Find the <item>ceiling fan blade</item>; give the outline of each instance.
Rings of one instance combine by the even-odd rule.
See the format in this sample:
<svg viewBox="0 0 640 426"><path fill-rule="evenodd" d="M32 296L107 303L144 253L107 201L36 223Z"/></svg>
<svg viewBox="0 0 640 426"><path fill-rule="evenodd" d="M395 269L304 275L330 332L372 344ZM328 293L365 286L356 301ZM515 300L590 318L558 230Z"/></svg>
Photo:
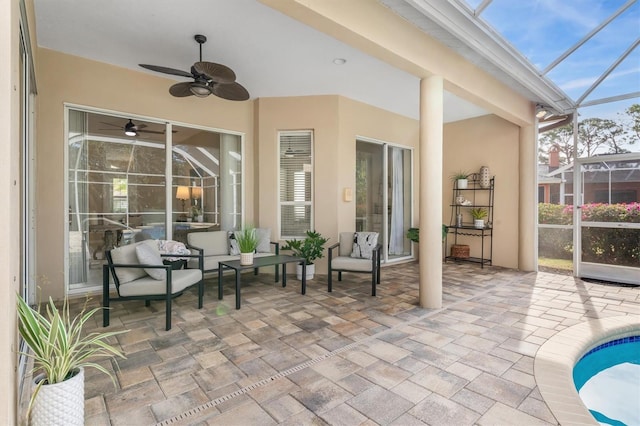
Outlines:
<svg viewBox="0 0 640 426"><path fill-rule="evenodd" d="M138 64L143 68L162 73L180 76L191 78L193 78L192 74L188 72L172 68L162 66L143 64Z"/></svg>
<svg viewBox="0 0 640 426"><path fill-rule="evenodd" d="M248 92L243 86L236 82L228 84L212 84L212 90L213 94L221 98L229 100L238 101L243 101L249 99L250 96Z"/></svg>
<svg viewBox="0 0 640 426"><path fill-rule="evenodd" d="M139 130L136 132L140 133L157 134L165 134L165 132L163 131L144 130Z"/></svg>
<svg viewBox="0 0 640 426"><path fill-rule="evenodd" d="M191 82L181 82L183 83L178 83L171 86L169 90L170 94L176 97L185 97L193 95L193 94L190 89Z"/></svg>
<svg viewBox="0 0 640 426"><path fill-rule="evenodd" d="M193 69L199 74L204 75L207 79L212 81L216 83L230 83L235 82L236 76L233 70L224 65L210 62L197 62L193 65Z"/></svg>
<svg viewBox="0 0 640 426"><path fill-rule="evenodd" d="M102 124L112 126L118 129L123 129L123 126L121 125L111 123L107 122L99 122ZM113 130L115 130L114 128Z"/></svg>

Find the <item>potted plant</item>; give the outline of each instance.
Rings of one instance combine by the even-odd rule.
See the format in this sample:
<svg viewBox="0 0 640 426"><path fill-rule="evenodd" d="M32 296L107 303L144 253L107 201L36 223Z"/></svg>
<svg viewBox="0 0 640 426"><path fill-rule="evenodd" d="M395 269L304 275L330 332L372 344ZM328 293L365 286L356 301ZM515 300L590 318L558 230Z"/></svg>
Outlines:
<svg viewBox="0 0 640 426"><path fill-rule="evenodd" d="M202 209L197 206L198 205L193 205L191 208L191 212L193 220L200 223L203 222L203 216Z"/></svg>
<svg viewBox="0 0 640 426"><path fill-rule="evenodd" d="M242 230L235 232L235 238L238 244L238 248L240 252L240 261L241 265L249 265L253 264L254 253L257 247L258 241L255 228L251 227L247 227Z"/></svg>
<svg viewBox="0 0 640 426"><path fill-rule="evenodd" d="M484 228L484 218L487 217L488 211L484 208L473 208L469 211L474 220L474 227L478 229L480 229Z"/></svg>
<svg viewBox="0 0 640 426"><path fill-rule="evenodd" d="M413 242L418 243L419 243L419 228L410 228L407 232L406 237ZM444 224L442 224L442 240L444 241L447 235L448 231L448 227Z"/></svg>
<svg viewBox="0 0 640 426"><path fill-rule="evenodd" d="M86 307L72 319L70 315L68 301L65 297L61 310L57 308L51 297L44 315L28 306L22 298L18 295L17 304L19 333L31 350L22 354L33 359L34 367L32 371L36 385L27 409L27 422L32 425L48 425L53 424L84 425L84 368L94 368L108 375L116 387L113 373L95 361L100 359L116 357L125 358L121 351L107 342L111 337L127 331L115 331L103 333L83 333L83 326L101 307L87 311Z"/></svg>
<svg viewBox="0 0 640 426"><path fill-rule="evenodd" d="M282 249L285 250L291 250L295 256L304 258L306 262L306 279L313 279L315 271L314 259L315 260L323 257L323 252L324 246L329 239L322 237L320 233L310 230L306 232L306 238L293 240L285 240L286 244ZM302 264L297 265L297 278L301 280L302 278Z"/></svg>
<svg viewBox="0 0 640 426"><path fill-rule="evenodd" d="M470 173L466 171L461 170L457 172L456 172L451 176L452 180L456 183L456 188L459 189L466 189L468 186L468 177Z"/></svg>

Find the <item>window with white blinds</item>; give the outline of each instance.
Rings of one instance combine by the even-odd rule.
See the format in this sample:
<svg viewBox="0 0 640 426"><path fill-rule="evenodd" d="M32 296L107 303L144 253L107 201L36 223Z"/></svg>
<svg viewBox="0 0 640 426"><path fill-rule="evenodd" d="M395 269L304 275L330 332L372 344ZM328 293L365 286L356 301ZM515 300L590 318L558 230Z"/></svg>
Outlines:
<svg viewBox="0 0 640 426"><path fill-rule="evenodd" d="M313 176L312 147L313 131L285 131L279 132L279 156L280 160L279 181L280 239L304 238L307 231L313 229L312 210L312 188Z"/></svg>

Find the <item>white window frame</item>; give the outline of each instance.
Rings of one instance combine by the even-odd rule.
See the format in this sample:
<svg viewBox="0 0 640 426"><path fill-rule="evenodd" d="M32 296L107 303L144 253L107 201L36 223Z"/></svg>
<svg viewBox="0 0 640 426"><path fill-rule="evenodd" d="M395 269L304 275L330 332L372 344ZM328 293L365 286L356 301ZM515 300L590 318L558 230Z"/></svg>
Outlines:
<svg viewBox="0 0 640 426"><path fill-rule="evenodd" d="M306 235L284 235L282 231L282 206L297 206L303 208L310 207L310 225L309 230L314 230L314 154L314 134L313 130L284 130L278 132L277 138L278 142L278 189L277 193L278 205L278 234L280 240L297 239L302 239ZM288 148L287 144L283 141L283 136L295 136L297 135L304 136L308 135L310 140L309 153L309 158L311 166L310 177L310 201L281 201L281 177L280 173L282 156L281 153Z"/></svg>

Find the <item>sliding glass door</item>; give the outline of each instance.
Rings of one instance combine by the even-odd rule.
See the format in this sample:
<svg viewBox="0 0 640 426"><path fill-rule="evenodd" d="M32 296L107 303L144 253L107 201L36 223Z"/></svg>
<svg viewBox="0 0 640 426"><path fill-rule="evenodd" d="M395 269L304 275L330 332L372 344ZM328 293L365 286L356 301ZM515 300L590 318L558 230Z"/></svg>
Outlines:
<svg viewBox="0 0 640 426"><path fill-rule="evenodd" d="M356 231L379 232L383 248L383 260L388 261L405 259L411 256L411 242L406 237L407 230L411 227L412 217L412 151L405 148L377 142L358 140L356 144Z"/></svg>
<svg viewBox="0 0 640 426"><path fill-rule="evenodd" d="M69 214L66 233L67 249L67 280L69 293L79 293L100 288L106 251L144 238L169 239L185 242L187 233L215 229L237 229L242 222L242 145L240 136L156 121L139 119L68 108L67 194Z"/></svg>

